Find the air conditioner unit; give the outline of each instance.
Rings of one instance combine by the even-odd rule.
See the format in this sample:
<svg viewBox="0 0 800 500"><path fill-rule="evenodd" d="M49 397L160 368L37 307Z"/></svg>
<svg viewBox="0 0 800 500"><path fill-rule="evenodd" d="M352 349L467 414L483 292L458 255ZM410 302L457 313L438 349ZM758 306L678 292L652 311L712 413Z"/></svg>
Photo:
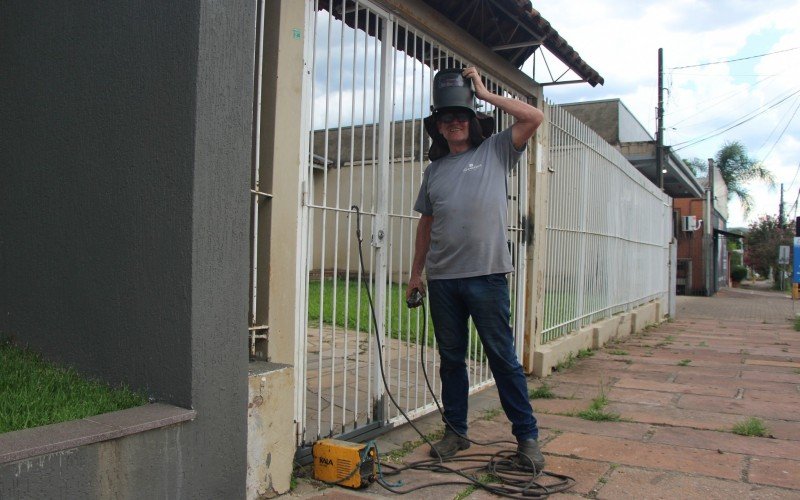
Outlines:
<svg viewBox="0 0 800 500"><path fill-rule="evenodd" d="M682 231L689 232L693 232L699 228L698 222L696 216L682 216Z"/></svg>

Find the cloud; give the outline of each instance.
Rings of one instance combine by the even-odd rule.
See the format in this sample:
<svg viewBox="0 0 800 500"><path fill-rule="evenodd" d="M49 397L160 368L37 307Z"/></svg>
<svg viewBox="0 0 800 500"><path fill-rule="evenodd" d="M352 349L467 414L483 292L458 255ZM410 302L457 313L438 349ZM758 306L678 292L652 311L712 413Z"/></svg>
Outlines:
<svg viewBox="0 0 800 500"><path fill-rule="evenodd" d="M584 59L605 78L604 87L592 88L584 84L548 87L544 95L556 102L620 98L649 131L654 131L657 99L657 54L659 46L664 49L666 99L665 108L666 143L684 145L717 131L717 135L678 151L682 157L710 158L727 141L739 140L755 159L765 159L765 165L788 190L800 163L800 110L793 116L800 102L800 93L766 110L782 98L800 89L800 49L734 63L709 65L680 69L675 67L703 64L800 47L800 34L794 25L800 17L800 3L790 0L771 2L767 10L761 3L742 0L711 1L679 0L668 3L651 1L609 0L597 4L576 0L539 0L535 7ZM777 196L760 183L751 183L748 187L756 200L751 220L764 213L777 214ZM746 225L737 203L731 202L729 225ZM536 80L542 82L550 78L540 57L537 61ZM547 60L556 76L564 69L551 55ZM800 184L799 175L791 187L793 195L787 198L787 206L793 202ZM749 116L753 117L727 132L721 131Z"/></svg>

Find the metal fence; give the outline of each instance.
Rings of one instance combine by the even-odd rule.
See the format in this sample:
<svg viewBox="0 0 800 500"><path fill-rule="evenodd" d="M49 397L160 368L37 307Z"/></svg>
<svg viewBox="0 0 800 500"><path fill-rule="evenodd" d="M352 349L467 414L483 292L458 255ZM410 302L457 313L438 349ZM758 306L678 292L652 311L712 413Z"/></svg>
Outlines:
<svg viewBox="0 0 800 500"><path fill-rule="evenodd" d="M411 265L417 217L413 206L427 161L428 140L421 120L429 114L432 73L438 69L468 65L468 59L452 51L433 37L367 1L335 0L307 0L304 102L305 163L303 169L302 245L298 250L302 259L303 327L298 336L297 444L301 447L327 436L359 436L402 420L400 413L387 402L381 377L375 331L382 345L383 367L393 395L406 413L413 417L435 409L421 373L423 356L435 391L439 391L438 361L431 323L418 309L411 311L405 306L404 289ZM524 220L527 209L527 155L522 156L520 167L509 175L509 243L517 270L509 279L516 339L522 338L524 287ZM471 391L494 383L480 344L472 334L468 362ZM363 268L358 263L357 221L351 206L359 205L365 262ZM510 125L510 118L484 102L481 110L495 116L498 131ZM487 86L494 92L513 97L520 97L487 73ZM372 317L367 300L367 288L374 298L376 322Z"/></svg>
<svg viewBox="0 0 800 500"><path fill-rule="evenodd" d="M548 104L546 113L550 136L549 163L551 170L546 241L547 245L544 273L544 313L541 343L546 343L582 327L666 295L668 290L668 271L671 218L671 199L639 172L613 147L562 108Z"/></svg>

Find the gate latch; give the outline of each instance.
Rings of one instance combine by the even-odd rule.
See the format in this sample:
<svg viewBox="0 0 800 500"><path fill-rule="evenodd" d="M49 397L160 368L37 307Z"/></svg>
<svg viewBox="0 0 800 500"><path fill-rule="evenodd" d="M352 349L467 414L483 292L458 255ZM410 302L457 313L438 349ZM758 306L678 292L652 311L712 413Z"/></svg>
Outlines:
<svg viewBox="0 0 800 500"><path fill-rule="evenodd" d="M373 234L372 239L372 246L376 247L377 248L382 247L385 234L383 230L379 229L377 232L377 234Z"/></svg>

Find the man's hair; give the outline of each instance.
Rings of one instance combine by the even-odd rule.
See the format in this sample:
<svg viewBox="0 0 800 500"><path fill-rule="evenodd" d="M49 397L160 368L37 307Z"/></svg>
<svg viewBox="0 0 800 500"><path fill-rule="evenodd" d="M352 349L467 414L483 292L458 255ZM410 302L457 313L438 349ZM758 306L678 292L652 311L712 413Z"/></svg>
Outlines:
<svg viewBox="0 0 800 500"><path fill-rule="evenodd" d="M431 146L428 155L430 161L434 161L446 156L450 153L449 147L447 142L443 135L439 133L437 128L436 132L433 137ZM473 148L477 147L486 139L483 135L482 128L476 116L473 115L469 121L469 140Z"/></svg>

